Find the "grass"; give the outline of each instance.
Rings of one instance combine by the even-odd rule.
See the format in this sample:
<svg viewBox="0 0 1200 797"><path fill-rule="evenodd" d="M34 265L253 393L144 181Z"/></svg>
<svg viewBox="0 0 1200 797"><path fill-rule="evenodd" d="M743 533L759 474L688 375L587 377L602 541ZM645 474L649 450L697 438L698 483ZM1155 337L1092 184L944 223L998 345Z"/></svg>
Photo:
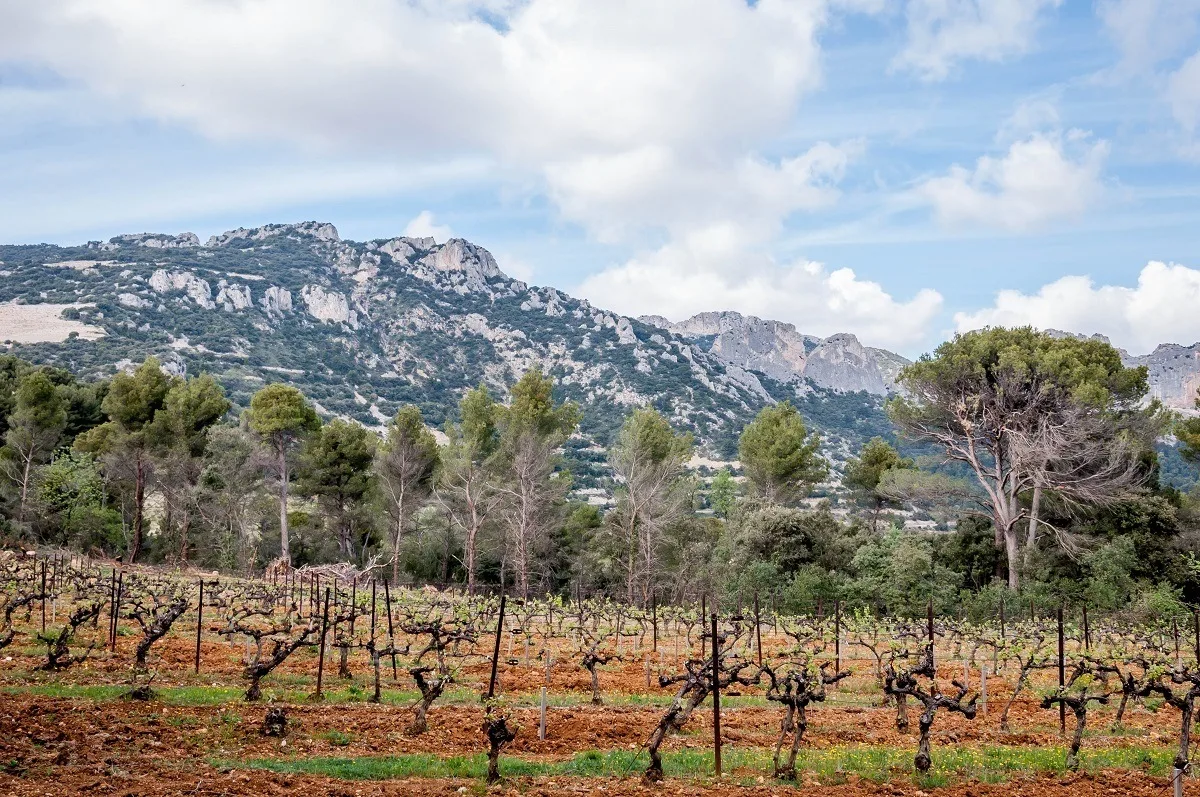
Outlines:
<svg viewBox="0 0 1200 797"><path fill-rule="evenodd" d="M796 769L812 774L825 783L844 783L851 775L881 783L902 779L928 786L940 786L959 781L1003 782L1020 775L1065 774L1066 748L1057 746L1030 748L996 746L934 749L934 766L928 775L917 778L912 773L912 749L863 745L801 751ZM482 778L486 773L485 755L443 757L431 754L406 754L390 756L350 758L287 758L213 762L222 768L246 767L290 774L312 774L350 780L381 780L399 778ZM605 752L587 751L561 761L535 761L503 756L500 770L510 776L618 777L642 771L649 761L641 752L618 750ZM1085 749L1081 753L1081 771L1091 772L1107 769L1138 770L1157 776L1168 775L1173 754L1165 750L1125 747ZM668 778L707 778L713 771L712 752L688 749L664 754L664 771ZM724 767L735 775L756 777L771 770L770 750L727 748L723 752Z"/></svg>

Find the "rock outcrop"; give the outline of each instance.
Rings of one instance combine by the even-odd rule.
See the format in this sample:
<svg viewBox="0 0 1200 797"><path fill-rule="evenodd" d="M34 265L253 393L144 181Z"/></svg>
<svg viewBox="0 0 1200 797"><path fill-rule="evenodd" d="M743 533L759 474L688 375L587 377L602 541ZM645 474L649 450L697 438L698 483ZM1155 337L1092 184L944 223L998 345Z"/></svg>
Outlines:
<svg viewBox="0 0 1200 797"><path fill-rule="evenodd" d="M899 371L909 361L891 352L862 346L855 336L847 333L837 334L825 339L800 333L790 324L727 311L702 313L677 323L670 322L660 316L643 316L641 321L670 331L697 342L725 362L785 383L807 380L817 386L842 392L863 391L878 395L894 392Z"/></svg>

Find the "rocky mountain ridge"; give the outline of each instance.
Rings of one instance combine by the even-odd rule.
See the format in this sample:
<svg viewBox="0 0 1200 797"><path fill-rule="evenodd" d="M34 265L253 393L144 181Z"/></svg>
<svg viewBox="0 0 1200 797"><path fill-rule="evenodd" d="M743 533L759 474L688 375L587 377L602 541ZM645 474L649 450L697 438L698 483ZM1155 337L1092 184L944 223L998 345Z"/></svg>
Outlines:
<svg viewBox="0 0 1200 797"><path fill-rule="evenodd" d="M842 392L860 391L876 395L886 395L895 391L898 373L910 361L889 351L863 346L852 333L839 333L824 339L798 332L792 324L743 315L732 311L702 313L675 324L660 316L643 316L640 320L690 339L728 363L760 373L785 384L794 384L803 389L805 383Z"/></svg>
<svg viewBox="0 0 1200 797"><path fill-rule="evenodd" d="M1200 341L1189 346L1172 343L1162 343L1149 353L1141 355L1132 355L1124 349L1117 347L1124 364L1130 367L1143 366L1147 368L1151 397L1159 400L1169 407L1191 413L1197 409L1196 403L1200 393ZM1058 336L1097 339L1111 344L1109 337L1099 334L1086 335L1048 328L1047 333Z"/></svg>
<svg viewBox="0 0 1200 797"><path fill-rule="evenodd" d="M105 333L98 340L54 339L11 346L21 356L100 376L154 353L176 372L207 370L220 378L238 404L268 381L292 381L326 412L380 425L405 403L417 404L432 424L442 424L464 390L482 382L500 392L527 368L539 364L557 379L564 396L584 406L585 438L605 445L631 408L654 404L715 454L731 454L741 426L763 406L788 397L801 404L835 449L852 451L865 436L887 430L877 395L840 394L829 387L866 352L852 339L819 341L803 356L824 384L770 367L770 354L740 361L687 335L604 310L552 288L531 286L504 274L488 250L458 238L439 244L431 238L398 237L364 242L343 240L331 223L307 222L228 231L203 243L194 233L122 235L76 247L0 245L0 302L60 306L64 317ZM875 372L861 382L881 393Z"/></svg>

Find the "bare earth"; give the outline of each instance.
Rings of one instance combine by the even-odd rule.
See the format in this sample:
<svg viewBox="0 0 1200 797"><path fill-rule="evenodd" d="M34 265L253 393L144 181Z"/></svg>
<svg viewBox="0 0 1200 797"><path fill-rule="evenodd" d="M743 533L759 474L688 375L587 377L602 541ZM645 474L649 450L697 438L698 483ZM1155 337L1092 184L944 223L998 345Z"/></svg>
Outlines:
<svg viewBox="0 0 1200 797"><path fill-rule="evenodd" d="M96 340L105 334L102 328L85 324L78 321L62 318L63 311L69 308L83 306L72 304L19 304L11 303L0 303L0 340L21 343L64 342L71 332L77 332L80 338L87 340Z"/></svg>

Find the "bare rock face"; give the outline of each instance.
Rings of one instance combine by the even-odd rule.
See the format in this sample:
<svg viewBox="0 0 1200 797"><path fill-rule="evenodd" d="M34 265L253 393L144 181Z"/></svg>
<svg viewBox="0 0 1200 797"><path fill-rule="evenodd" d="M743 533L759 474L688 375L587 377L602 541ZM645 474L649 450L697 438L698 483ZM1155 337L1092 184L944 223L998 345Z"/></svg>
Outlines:
<svg viewBox="0 0 1200 797"><path fill-rule="evenodd" d="M318 285L307 285L302 288L301 297L309 314L318 320L336 323L345 323L354 328L358 327L357 313L351 309L347 297L342 293L328 290Z"/></svg>
<svg viewBox="0 0 1200 797"><path fill-rule="evenodd" d="M810 355L803 374L818 385L845 392L862 391L874 394L887 393L887 386L874 355L862 345L854 335L847 333L838 333L824 340Z"/></svg>
<svg viewBox="0 0 1200 797"><path fill-rule="evenodd" d="M183 291L198 305L206 309L214 309L216 305L212 299L212 292L208 282L198 277L190 271L168 271L164 269L158 269L151 276L149 280L150 287L157 293L163 294L175 291Z"/></svg>
<svg viewBox="0 0 1200 797"><path fill-rule="evenodd" d="M223 279L218 282L218 288L216 303L228 312L239 311L250 308L253 303L250 288L244 285L229 284Z"/></svg>
<svg viewBox="0 0 1200 797"><path fill-rule="evenodd" d="M464 277L463 284L466 289L474 291L486 291L488 279L504 276L490 252L462 239L455 238L440 246L433 245L429 253L418 262L438 272L458 272ZM416 239L421 244L427 239Z"/></svg>
<svg viewBox="0 0 1200 797"><path fill-rule="evenodd" d="M1168 406L1183 410L1195 410L1200 386L1200 342L1189 346L1174 344L1161 344L1148 354L1139 356L1131 356L1124 352L1122 358L1127 366L1143 366L1147 368L1151 396L1160 400Z"/></svg>
<svg viewBox="0 0 1200 797"><path fill-rule="evenodd" d="M864 347L852 334L838 334L824 340L798 332L792 324L746 316L736 312L706 312L677 323L670 322L660 316L643 316L641 321L692 339L712 338L710 352L726 363L759 373L785 383L806 379L820 387L846 392L861 391L882 395L895 390L897 377L907 360L891 352Z"/></svg>
<svg viewBox="0 0 1200 797"><path fill-rule="evenodd" d="M241 244L259 241L281 234L308 235L325 242L338 242L341 238L333 224L313 221L291 224L270 224L255 228L239 228L217 235L211 236L206 243L206 247L219 247L237 243Z"/></svg>
<svg viewBox="0 0 1200 797"><path fill-rule="evenodd" d="M272 318L278 318L293 309L291 292L278 286L271 286L265 291L260 303L265 313Z"/></svg>
<svg viewBox="0 0 1200 797"><path fill-rule="evenodd" d="M165 234L155 233L127 234L114 237L108 243L114 248L123 245L134 245L162 249L169 249L199 247L200 243L199 237L189 231L174 236Z"/></svg>

